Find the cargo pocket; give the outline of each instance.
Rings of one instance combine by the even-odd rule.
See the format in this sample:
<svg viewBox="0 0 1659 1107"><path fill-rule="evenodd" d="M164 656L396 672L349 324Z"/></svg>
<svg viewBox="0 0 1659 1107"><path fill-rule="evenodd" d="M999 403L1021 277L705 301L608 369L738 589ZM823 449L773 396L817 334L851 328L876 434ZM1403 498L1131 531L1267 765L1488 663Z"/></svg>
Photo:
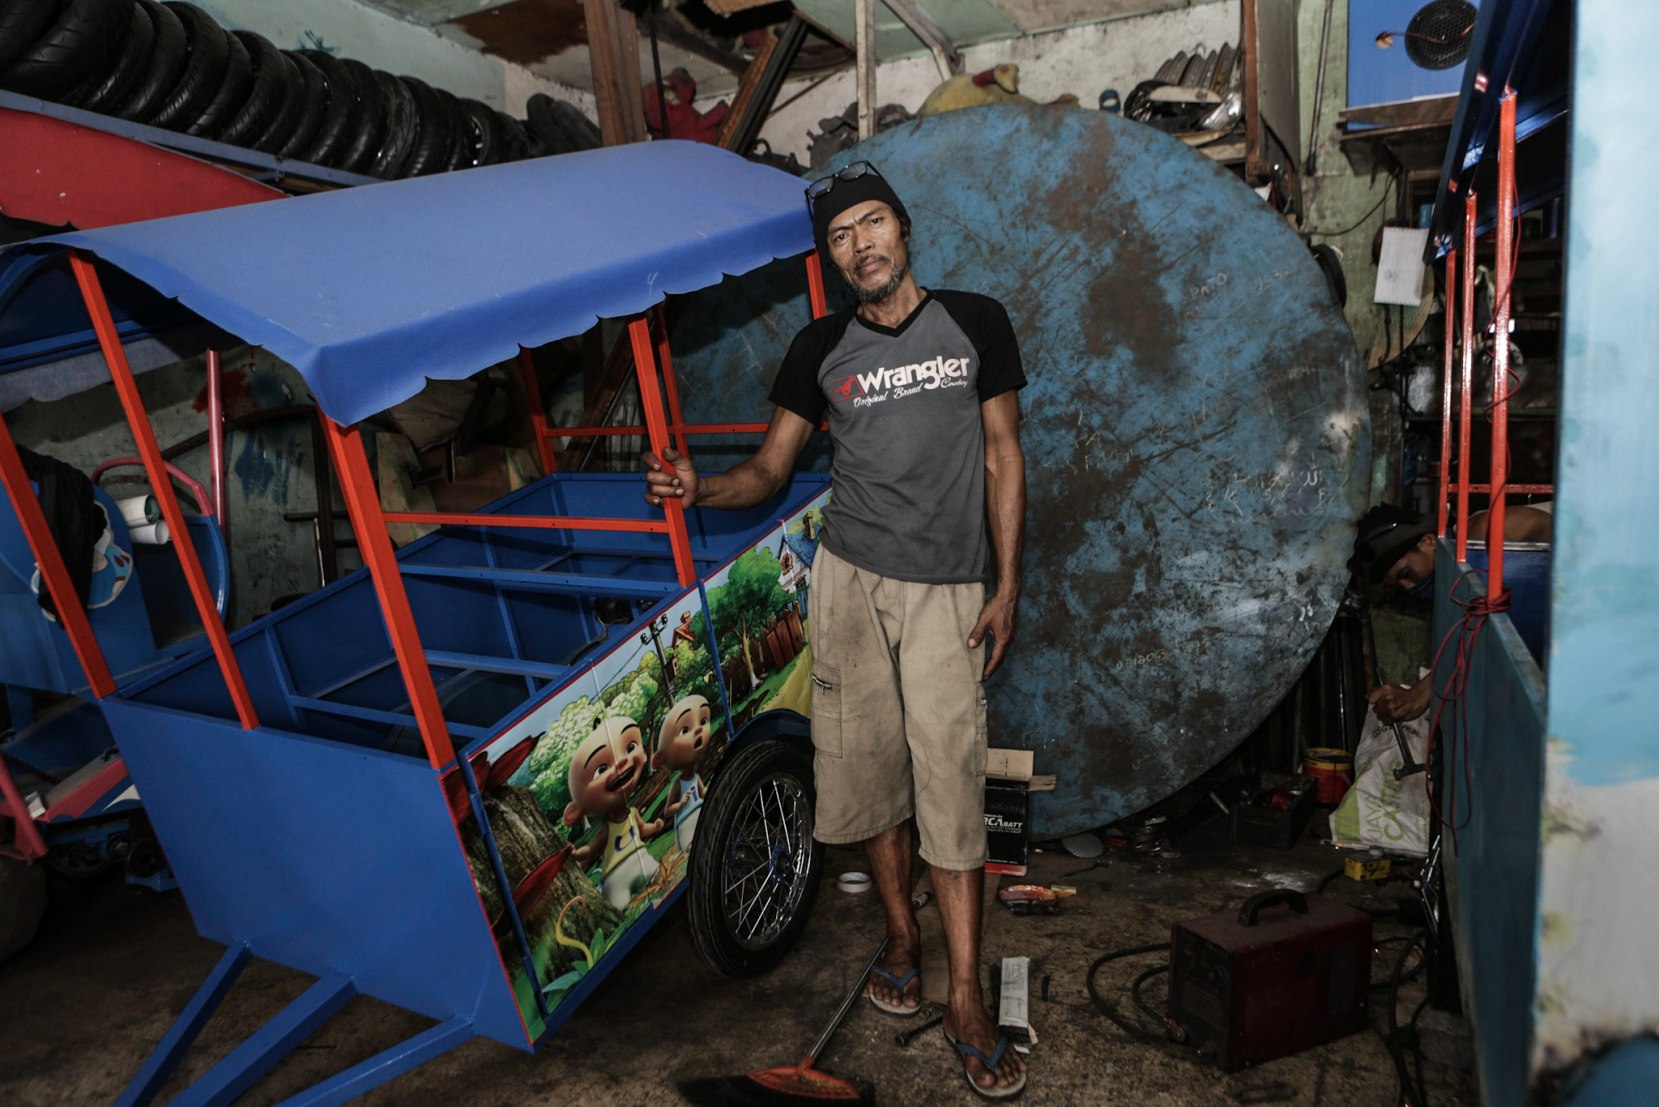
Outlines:
<svg viewBox="0 0 1659 1107"><path fill-rule="evenodd" d="M811 715L813 744L817 753L836 759L842 757L842 693L840 671L833 667L817 662L811 675L812 702Z"/></svg>

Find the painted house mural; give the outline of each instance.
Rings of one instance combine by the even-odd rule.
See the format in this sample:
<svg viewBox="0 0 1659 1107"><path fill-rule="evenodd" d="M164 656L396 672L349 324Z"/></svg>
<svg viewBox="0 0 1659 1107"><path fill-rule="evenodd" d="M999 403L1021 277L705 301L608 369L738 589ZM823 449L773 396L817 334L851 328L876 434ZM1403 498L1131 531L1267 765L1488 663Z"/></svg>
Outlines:
<svg viewBox="0 0 1659 1107"><path fill-rule="evenodd" d="M710 776L730 737L759 715L780 709L810 715L811 663L806 600L827 491L692 590L622 636L621 625L606 627L610 650L467 762L494 839L495 857L479 827L474 801L461 768L444 776L445 789L478 891L527 1028L534 1038L544 1030L537 990L549 1013L574 992L638 920L662 908L684 880Z"/></svg>

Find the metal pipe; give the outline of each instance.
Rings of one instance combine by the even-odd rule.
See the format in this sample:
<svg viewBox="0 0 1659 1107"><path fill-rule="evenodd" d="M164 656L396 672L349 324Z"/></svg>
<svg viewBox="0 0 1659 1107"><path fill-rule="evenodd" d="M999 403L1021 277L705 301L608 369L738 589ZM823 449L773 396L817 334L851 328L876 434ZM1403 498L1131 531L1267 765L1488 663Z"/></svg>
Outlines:
<svg viewBox="0 0 1659 1107"><path fill-rule="evenodd" d="M1443 318L1444 346L1439 493L1437 517L1437 535L1443 538L1447 535L1452 429L1452 405L1455 344L1453 324L1456 316L1454 300L1457 282L1458 251L1454 248L1448 252L1445 267L1445 282ZM1466 474L1459 472L1459 482L1466 482Z"/></svg>
<svg viewBox="0 0 1659 1107"><path fill-rule="evenodd" d="M1470 489L1471 420L1474 337L1473 333L1477 196L1471 192L1465 197L1465 225L1464 229L1461 336L1463 345L1461 366L1458 463L1459 475L1456 539L1456 561L1461 564L1467 561L1468 500Z"/></svg>
<svg viewBox="0 0 1659 1107"><path fill-rule="evenodd" d="M670 443L661 392L656 378L655 357L649 326L644 315L638 315L629 324L629 333L632 344L641 405L652 451L660 458ZM689 586L697 581L683 508L679 498L664 498L662 505L664 509L680 585Z"/></svg>
<svg viewBox="0 0 1659 1107"><path fill-rule="evenodd" d="M210 477L209 486L212 502L209 507L219 524L228 544L229 539L226 511L226 494L224 486L225 460L225 431L223 406L221 353L217 350L210 350L206 353L208 424L210 464Z"/></svg>
<svg viewBox="0 0 1659 1107"><path fill-rule="evenodd" d="M1499 275L1492 322L1493 344L1491 456L1489 482L1493 489L1489 498L1487 538L1488 563L1487 600L1495 603L1503 592L1503 573L1507 469L1508 463L1507 423L1511 298L1514 273L1514 232L1516 93L1510 88L1500 100L1496 230L1494 269Z"/></svg>
<svg viewBox="0 0 1659 1107"><path fill-rule="evenodd" d="M364 565L369 569L387 631L432 768L440 771L455 757L453 745L421 643L379 503L378 491L356 428L345 428L323 415L325 433Z"/></svg>

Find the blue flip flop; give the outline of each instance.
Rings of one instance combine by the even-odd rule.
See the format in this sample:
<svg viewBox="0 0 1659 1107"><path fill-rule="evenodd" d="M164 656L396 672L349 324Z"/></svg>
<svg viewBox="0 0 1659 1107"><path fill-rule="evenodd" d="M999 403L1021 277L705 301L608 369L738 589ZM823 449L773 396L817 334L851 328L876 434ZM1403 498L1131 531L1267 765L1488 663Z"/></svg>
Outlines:
<svg viewBox="0 0 1659 1107"><path fill-rule="evenodd" d="M962 1060L965 1080L972 1091L983 1099L999 1101L1011 1101L1018 1098L1025 1090L1028 1073L1022 1072L1015 1083L1005 1087L994 1084L989 1087L979 1085L967 1068L967 1061L970 1057L978 1060L992 1073L1011 1045L1010 1040L1006 1035L1001 1035L995 1048L989 1056L970 1043L959 1042L941 1027L947 1042L956 1049Z"/></svg>
<svg viewBox="0 0 1659 1107"><path fill-rule="evenodd" d="M917 1015L921 1008L919 989L917 1006L908 1006L901 1004L892 1004L878 998L874 993L865 992L873 1007L891 1016L908 1018ZM871 974L878 975L894 985L903 996L904 990L910 982L919 978L919 969L913 969L901 977L887 971L879 966L872 966Z"/></svg>

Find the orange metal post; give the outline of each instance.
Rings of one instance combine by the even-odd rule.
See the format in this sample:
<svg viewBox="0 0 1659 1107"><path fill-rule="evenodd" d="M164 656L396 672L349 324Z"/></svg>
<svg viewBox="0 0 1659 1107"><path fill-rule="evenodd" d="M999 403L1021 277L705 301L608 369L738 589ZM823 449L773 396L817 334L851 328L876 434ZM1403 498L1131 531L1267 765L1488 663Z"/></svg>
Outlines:
<svg viewBox="0 0 1659 1107"><path fill-rule="evenodd" d="M663 305L659 303L653 310L658 333L657 350L667 400L670 429L675 441L675 447L683 456L690 457L677 386L677 381L671 357L668 329Z"/></svg>
<svg viewBox="0 0 1659 1107"><path fill-rule="evenodd" d="M1509 335L1511 292L1514 273L1514 228L1516 93L1511 89L1501 98L1497 176L1497 203L1494 271L1499 275L1493 315L1493 337L1492 414L1489 511L1487 537L1488 563L1488 602L1495 602L1503 592L1503 575L1507 464L1507 400L1509 389Z"/></svg>
<svg viewBox="0 0 1659 1107"><path fill-rule="evenodd" d="M1437 522L1437 535L1443 538L1447 534L1450 474L1454 356L1455 345L1453 323L1455 316L1455 297L1458 257L1458 250L1452 249L1446 254L1443 325L1444 331L1444 350L1439 491ZM1459 483L1465 482L1465 474L1459 472Z"/></svg>
<svg viewBox="0 0 1659 1107"><path fill-rule="evenodd" d="M538 455L543 466L544 475L555 472L557 468L544 406L530 350L521 346L519 354L520 369L527 398L531 408L531 417L538 448Z"/></svg>
<svg viewBox="0 0 1659 1107"><path fill-rule="evenodd" d="M93 265L89 257L79 251L71 251L70 261L138 450L164 518L174 537L173 546L243 729L253 729L259 725L248 690L218 612L180 506Z"/></svg>
<svg viewBox="0 0 1659 1107"><path fill-rule="evenodd" d="M388 633L432 767L439 770L454 759L454 750L432 679L380 507L378 492L356 429L343 427L323 416L322 423L362 558L370 571Z"/></svg>
<svg viewBox="0 0 1659 1107"><path fill-rule="evenodd" d="M651 449L660 458L669 441L661 393L656 379L654 354L649 327L642 314L631 321L629 327L642 408ZM682 504L676 499L664 499L664 506L679 582L686 587L696 582L696 576Z"/></svg>
<svg viewBox="0 0 1659 1107"><path fill-rule="evenodd" d="M808 279L810 304L814 319L821 318L828 313L822 270L819 254L816 249L806 255L806 267Z"/></svg>
<svg viewBox="0 0 1659 1107"><path fill-rule="evenodd" d="M60 624L64 627L94 696L100 698L113 694L116 686L69 575L61 554L34 493L20 456L4 420L0 418L0 475L48 591L56 607Z"/></svg>
<svg viewBox="0 0 1659 1107"><path fill-rule="evenodd" d="M1456 558L1459 563L1466 562L1468 518L1468 499L1470 491L1471 418L1474 336L1473 332L1476 236L1476 195L1470 192L1465 199L1465 220L1463 253L1461 336L1463 345L1461 365L1458 462L1459 472L1456 542Z"/></svg>

